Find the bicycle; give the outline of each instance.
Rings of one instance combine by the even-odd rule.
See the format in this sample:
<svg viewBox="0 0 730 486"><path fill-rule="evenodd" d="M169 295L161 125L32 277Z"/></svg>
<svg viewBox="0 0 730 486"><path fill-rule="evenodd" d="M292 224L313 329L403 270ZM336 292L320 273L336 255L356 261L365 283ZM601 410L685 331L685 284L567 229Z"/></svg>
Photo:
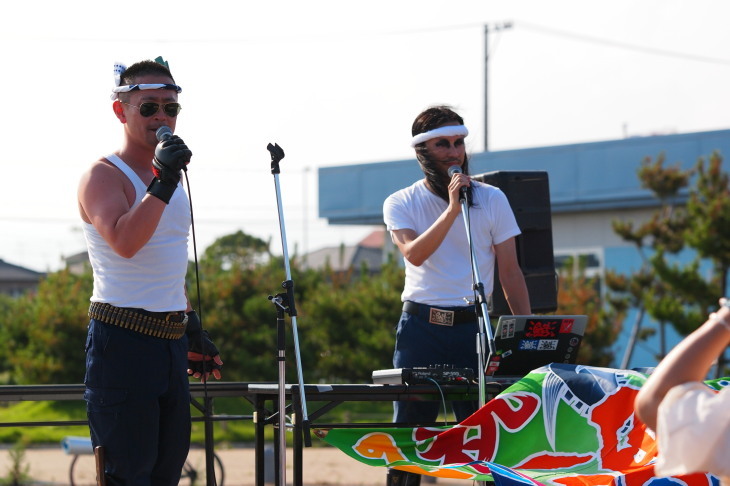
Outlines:
<svg viewBox="0 0 730 486"><path fill-rule="evenodd" d="M69 469L69 476L70 486L96 485L96 469L91 439L87 437L78 437L68 436L63 439L61 444L65 453L73 456ZM205 484L205 463L201 470L195 467L189 456L183 467L179 485L189 481L190 486L196 486L199 479L204 481L200 484ZM224 486L225 473L222 461L214 451L214 467L217 486Z"/></svg>

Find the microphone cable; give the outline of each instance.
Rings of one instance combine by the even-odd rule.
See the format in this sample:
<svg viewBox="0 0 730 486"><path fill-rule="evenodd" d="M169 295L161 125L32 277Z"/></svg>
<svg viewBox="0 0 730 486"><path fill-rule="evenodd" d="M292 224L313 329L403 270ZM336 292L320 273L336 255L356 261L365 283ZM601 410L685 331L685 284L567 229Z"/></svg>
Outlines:
<svg viewBox="0 0 730 486"><path fill-rule="evenodd" d="M193 246L193 251L195 275L197 299L197 310L201 324L201 328L203 329L204 316L202 306L200 284L198 255L196 237L195 222L190 184L186 166L183 170L185 175L185 179L191 219L191 234ZM206 366L204 342L204 335L201 330L200 337L200 347L202 354L202 376L204 405L203 408L204 418L207 423L209 410L207 408L209 401L206 372L207 372ZM213 483L217 485L217 479L213 473ZM207 441L207 434L205 434Z"/></svg>
<svg viewBox="0 0 730 486"><path fill-rule="evenodd" d="M191 234L193 246L193 252L196 284L197 304L197 311L201 322L201 326L204 330L203 321L204 314L203 314L200 288L199 267L194 216L191 192L189 178L187 172L187 168L184 168L185 179L191 218ZM206 370L205 350L204 347L203 333L201 331L200 340L200 345L203 358L202 362L203 374L203 380L204 398L207 399L207 380L205 376Z"/></svg>
<svg viewBox="0 0 730 486"><path fill-rule="evenodd" d="M189 178L187 172L187 163L182 167L185 177L191 220L191 233L193 245L194 263L195 268L198 316L201 323L200 347L202 356L202 367L203 373L202 375L204 387L204 397L207 401L208 396L206 370L204 342L202 330L203 328L203 314L200 291L199 267L197 246L193 206ZM174 136L171 128L166 125L162 125L156 131L155 135L159 143L169 140Z"/></svg>
<svg viewBox="0 0 730 486"><path fill-rule="evenodd" d="M204 314L202 304L200 288L199 267L194 214L189 178L187 172L187 164L182 169L185 175L185 179L191 219L191 233L192 239L196 285L197 299L197 312L201 324L200 343L201 354L202 358L201 362L204 404L203 409L205 422L208 423L208 414L207 405L209 402L209 398L206 373L207 373L205 356L206 356L205 344L203 331ZM159 142L165 141L173 136L173 131L168 126L164 125L158 128L155 135ZM214 474L214 482L217 482Z"/></svg>
<svg viewBox="0 0 730 486"><path fill-rule="evenodd" d="M447 420L448 414L447 407L445 397L440 383L436 380L430 377L426 377L426 379L434 384L439 392L441 396L441 400L443 408L444 418L444 426L448 426L448 418Z"/></svg>

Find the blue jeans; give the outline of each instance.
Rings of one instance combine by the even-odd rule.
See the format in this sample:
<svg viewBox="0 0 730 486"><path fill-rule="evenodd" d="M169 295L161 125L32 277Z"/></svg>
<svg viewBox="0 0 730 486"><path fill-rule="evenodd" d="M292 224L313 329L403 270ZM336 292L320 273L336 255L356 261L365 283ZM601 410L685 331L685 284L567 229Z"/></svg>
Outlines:
<svg viewBox="0 0 730 486"><path fill-rule="evenodd" d="M463 323L447 326L432 324L422 317L403 312L397 326L395 348L393 362L395 368L404 368L425 367L437 365L451 365L457 368L470 368L478 374L477 336L479 329L478 321ZM435 422L442 405L440 401L394 401L394 422L413 423L428 423ZM478 410L478 401L452 401L451 406L456 419L459 423Z"/></svg>
<svg viewBox="0 0 730 486"><path fill-rule="evenodd" d="M187 338L169 340L152 337L92 319L89 325L86 346L85 400L87 404L87 413L93 447L101 445L105 448L105 469L109 485L177 485L189 450L191 426L189 385L187 371Z"/></svg>

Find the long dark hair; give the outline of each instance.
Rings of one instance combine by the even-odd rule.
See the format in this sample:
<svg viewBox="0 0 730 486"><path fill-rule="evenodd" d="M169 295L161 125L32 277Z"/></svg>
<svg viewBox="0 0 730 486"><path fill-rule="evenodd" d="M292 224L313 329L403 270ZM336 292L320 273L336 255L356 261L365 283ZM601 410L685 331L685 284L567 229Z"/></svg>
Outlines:
<svg viewBox="0 0 730 486"><path fill-rule="evenodd" d="M442 105L428 108L418 115L414 121L412 127L412 136L435 129L450 123L456 123L463 125L463 118L459 115L449 106ZM424 142L415 146L416 157L430 187L438 196L449 202L448 185L450 181L450 177L442 171L437 170L436 164L434 164ZM462 169L463 173L469 174L468 157L465 153ZM471 185L467 189L467 200L471 202Z"/></svg>

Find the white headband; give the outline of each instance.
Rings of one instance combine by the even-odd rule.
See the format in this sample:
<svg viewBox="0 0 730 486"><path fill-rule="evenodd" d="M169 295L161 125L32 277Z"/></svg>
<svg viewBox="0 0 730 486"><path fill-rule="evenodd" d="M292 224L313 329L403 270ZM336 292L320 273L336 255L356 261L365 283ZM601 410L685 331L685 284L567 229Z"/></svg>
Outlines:
<svg viewBox="0 0 730 486"><path fill-rule="evenodd" d="M415 135L411 142L411 146L413 147L428 140L439 137L460 136L468 136L468 129L463 125L451 125L449 126L444 126L425 132Z"/></svg>
<svg viewBox="0 0 730 486"><path fill-rule="evenodd" d="M115 87L112 91L111 99L114 100L118 99L117 93L134 91L139 90L165 89L174 90L178 93L182 92L181 91L181 87L177 85L173 84L136 84L132 85L126 85Z"/></svg>
<svg viewBox="0 0 730 486"><path fill-rule="evenodd" d="M174 90L179 94L181 91L181 87L175 84L143 84L121 85L121 77L123 73L127 68L123 63L114 63L114 70L115 88L112 89L111 100L118 100L118 93L123 92L127 92L139 90L164 89L169 89Z"/></svg>

